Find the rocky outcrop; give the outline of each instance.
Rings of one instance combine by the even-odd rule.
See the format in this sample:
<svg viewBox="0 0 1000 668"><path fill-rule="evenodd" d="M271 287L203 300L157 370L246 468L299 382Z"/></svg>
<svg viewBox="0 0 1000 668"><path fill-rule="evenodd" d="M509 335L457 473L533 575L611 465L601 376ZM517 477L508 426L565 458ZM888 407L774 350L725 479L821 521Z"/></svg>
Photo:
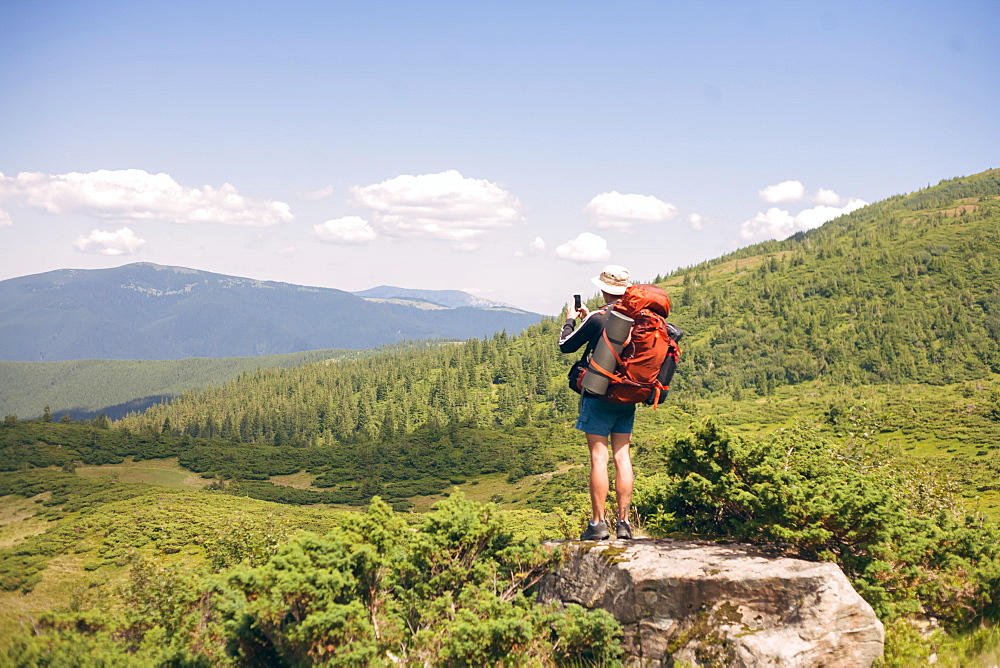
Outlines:
<svg viewBox="0 0 1000 668"><path fill-rule="evenodd" d="M559 601L609 610L624 627L627 659L632 665L815 666L856 668L870 665L883 655L884 627L836 565L770 555L749 545L663 540L589 542L554 542L569 551L566 562L542 581L538 595L542 602Z"/></svg>

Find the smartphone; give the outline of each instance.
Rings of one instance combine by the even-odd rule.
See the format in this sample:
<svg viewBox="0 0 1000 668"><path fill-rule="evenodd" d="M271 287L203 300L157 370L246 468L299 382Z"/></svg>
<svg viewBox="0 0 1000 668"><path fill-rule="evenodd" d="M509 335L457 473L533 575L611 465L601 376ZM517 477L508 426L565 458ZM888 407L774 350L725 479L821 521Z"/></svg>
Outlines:
<svg viewBox="0 0 1000 668"><path fill-rule="evenodd" d="M575 310L579 311L580 310L582 306L581 295L575 293L574 298L574 306Z"/></svg>

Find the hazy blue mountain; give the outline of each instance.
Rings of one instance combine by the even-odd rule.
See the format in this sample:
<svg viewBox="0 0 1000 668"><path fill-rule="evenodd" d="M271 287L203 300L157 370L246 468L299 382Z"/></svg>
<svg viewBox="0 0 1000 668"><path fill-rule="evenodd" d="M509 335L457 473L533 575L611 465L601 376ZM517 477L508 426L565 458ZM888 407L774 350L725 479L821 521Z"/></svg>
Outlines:
<svg viewBox="0 0 1000 668"><path fill-rule="evenodd" d="M351 293L371 301L380 301L394 303L412 303L419 308L437 307L454 308L464 307L487 308L495 308L519 310L507 304L478 297L460 290L427 290L403 288L385 285ZM419 304L424 302L425 306Z"/></svg>
<svg viewBox="0 0 1000 668"><path fill-rule="evenodd" d="M98 358L109 359L164 360L191 357L228 357L268 355L329 348L364 349L405 340L483 337L504 329L513 334L540 320L541 315L510 308L480 308L469 306L427 309L404 303L373 302L345 291L265 281L147 263L138 263L110 269L90 270L60 270L0 281L0 359L15 361L48 361Z"/></svg>

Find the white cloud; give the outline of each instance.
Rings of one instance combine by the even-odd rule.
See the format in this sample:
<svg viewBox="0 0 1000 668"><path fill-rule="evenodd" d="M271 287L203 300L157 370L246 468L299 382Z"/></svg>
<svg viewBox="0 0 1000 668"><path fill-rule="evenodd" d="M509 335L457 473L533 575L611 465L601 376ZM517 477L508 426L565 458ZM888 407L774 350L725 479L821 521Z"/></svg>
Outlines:
<svg viewBox="0 0 1000 668"><path fill-rule="evenodd" d="M13 221L10 215L5 210L0 209L0 227L9 226L13 224Z"/></svg>
<svg viewBox="0 0 1000 668"><path fill-rule="evenodd" d="M804 198L805 194L805 190L803 184L797 180L788 180L777 184L766 187L758 192L762 200L771 203L794 201L798 201Z"/></svg>
<svg viewBox="0 0 1000 668"><path fill-rule="evenodd" d="M122 170L102 170L86 173L73 172L59 175L23 172L14 177L0 176L0 199L13 199L39 210L54 214L81 213L112 220L162 220L177 223L212 223L262 227L292 220L293 216L288 205L279 201L250 199L240 195L234 186L227 183L218 188L206 185L201 188L182 186L166 173L153 174L137 169Z"/></svg>
<svg viewBox="0 0 1000 668"><path fill-rule="evenodd" d="M365 244L373 240L376 235L375 230L362 218L355 216L343 217L345 218L333 219L313 226L313 235L326 242L351 245Z"/></svg>
<svg viewBox="0 0 1000 668"><path fill-rule="evenodd" d="M745 240L759 241L770 239L783 239L797 232L815 228L831 220L867 205L865 201L853 197L841 208L822 205L804 210L793 216L789 211L773 207L764 212L760 212L752 219L744 222L741 227L741 235Z"/></svg>
<svg viewBox="0 0 1000 668"><path fill-rule="evenodd" d="M844 206L838 207L834 207L822 205L807 209L799 213L796 218L801 224L803 229L811 229L819 226L826 222L834 219L840 216L861 208L869 204L865 201L857 198L851 198Z"/></svg>
<svg viewBox="0 0 1000 668"><path fill-rule="evenodd" d="M795 232L795 218L787 210L783 210L773 206L765 212L758 212L754 218L744 222L741 226L741 236L746 240L782 239Z"/></svg>
<svg viewBox="0 0 1000 668"><path fill-rule="evenodd" d="M688 219L692 229L696 230L700 230L704 229L706 222L702 215L695 213L693 213L688 216Z"/></svg>
<svg viewBox="0 0 1000 668"><path fill-rule="evenodd" d="M486 180L467 178L454 169L438 173L419 175L401 175L377 184L352 187L353 203L372 210L375 222L386 231L397 235L466 242L484 235L488 230L506 227L522 220L519 201L498 184Z"/></svg>
<svg viewBox="0 0 1000 668"><path fill-rule="evenodd" d="M595 227L611 229L629 229L636 224L660 222L670 219L677 214L677 206L664 202L653 196L637 194L623 194L615 191L598 194L583 209L593 218Z"/></svg>
<svg viewBox="0 0 1000 668"><path fill-rule="evenodd" d="M835 191L823 188L819 188L813 199L814 202L825 205L836 205L841 203L842 199Z"/></svg>
<svg viewBox="0 0 1000 668"><path fill-rule="evenodd" d="M556 257L582 263L604 261L611 256L605 239L597 235L587 232L583 232L573 239L559 246L555 250Z"/></svg>
<svg viewBox="0 0 1000 668"><path fill-rule="evenodd" d="M332 184L318 189L309 191L305 191L299 194L304 198L311 200L321 200L330 197L334 191Z"/></svg>
<svg viewBox="0 0 1000 668"><path fill-rule="evenodd" d="M132 230L125 226L113 232L93 229L88 237L81 236L77 238L73 245L79 251L84 253L111 256L130 255L136 253L147 241L137 237Z"/></svg>
<svg viewBox="0 0 1000 668"><path fill-rule="evenodd" d="M536 255L544 253L546 249L546 243L540 236L536 236L528 245L527 251L519 249L514 251L513 256L520 258L530 255Z"/></svg>

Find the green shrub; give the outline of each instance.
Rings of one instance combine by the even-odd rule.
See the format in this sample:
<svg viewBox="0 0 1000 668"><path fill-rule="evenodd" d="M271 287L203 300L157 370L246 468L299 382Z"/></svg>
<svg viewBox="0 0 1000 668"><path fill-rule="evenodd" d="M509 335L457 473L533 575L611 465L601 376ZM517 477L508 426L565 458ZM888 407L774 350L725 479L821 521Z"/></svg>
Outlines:
<svg viewBox="0 0 1000 668"><path fill-rule="evenodd" d="M661 454L665 474L651 479L636 495L636 506L651 533L663 535L672 532L725 537L757 543L784 544L790 552L809 559L836 561L882 618L891 619L900 614L922 613L938 618L957 628L1000 617L1000 537L995 527L956 512L955 504L943 503L905 467L846 456L840 448L808 429L792 429L755 441L741 439L708 420L667 445Z"/></svg>
<svg viewBox="0 0 1000 668"><path fill-rule="evenodd" d="M6 649L11 665L346 665L487 665L616 664L621 654L621 629L608 612L536 605L532 587L561 555L510 529L519 523L491 504L479 505L456 494L438 503L415 531L380 498L337 530L324 536L302 532L280 543L283 527L270 520L260 522L238 516L205 542L215 568L240 562L221 573L176 566L159 566L134 553L125 583L86 590L87 602L41 616L37 635L20 637Z"/></svg>

